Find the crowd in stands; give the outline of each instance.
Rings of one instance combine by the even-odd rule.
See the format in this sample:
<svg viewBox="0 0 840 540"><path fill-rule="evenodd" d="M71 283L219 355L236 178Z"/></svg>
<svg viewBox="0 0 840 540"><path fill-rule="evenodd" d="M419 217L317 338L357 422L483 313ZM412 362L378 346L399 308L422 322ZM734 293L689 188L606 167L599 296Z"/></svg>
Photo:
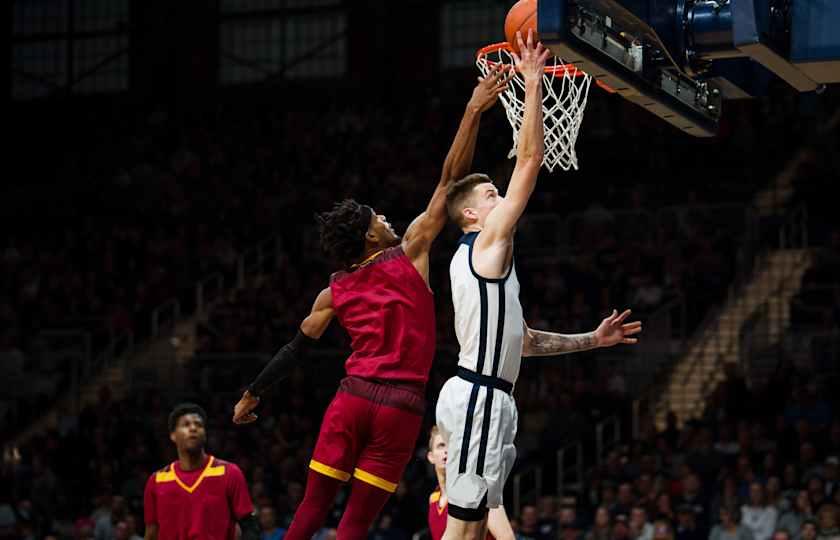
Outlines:
<svg viewBox="0 0 840 540"><path fill-rule="evenodd" d="M4 438L37 415L70 378L65 366L54 366L39 333L45 329L88 328L99 345L121 334L147 337L150 311L173 296L189 308L194 281L216 271L232 282L238 255L255 242L278 234L283 250L273 271L226 296L200 325L197 355L188 365L190 388L157 388L114 402L105 387L98 402L20 448L4 447L0 493L0 538L135 539L142 531L142 489L149 474L175 457L163 421L175 396L196 399L209 411L209 451L236 462L244 470L268 540L278 540L301 498L306 468L322 413L340 377L341 356L333 356L318 376L300 370L263 408L255 428L235 429L228 417L243 380L260 368L257 360L242 365L235 385L212 354L270 354L289 338L331 270L320 257L311 214L348 195L371 203L403 229L429 196L463 105L419 100L396 109L382 104L306 111L221 106L210 115L186 120L157 112L102 128L94 139L76 141L83 155L67 173L77 181L63 208L50 208L48 219L24 222L0 236L0 380L4 386L0 414ZM747 108L731 117L730 137L714 143L675 137L667 126L645 125L639 110L603 96L592 100L578 147L583 170L543 178L527 214L547 218L524 223L517 241L523 283L522 298L530 326L568 332L591 330L611 307L632 306L644 315L676 295L688 298L694 325L724 292L733 273L742 221L737 211L768 178L764 173L787 155L775 134L792 132L781 116ZM547 498L511 517L521 539L606 540L828 540L837 536L837 465L840 423L817 382L778 380L759 397L733 382L716 395L703 422L669 430L612 452L575 501ZM535 361L525 368L517 388L521 422L518 443L522 463L537 461L628 401L619 367L588 363L589 352L572 362ZM434 487L421 439L417 456L371 535L384 540L403 539L423 530L428 495ZM435 367L428 387L431 399L453 370L451 319L447 265L458 232L449 228L438 242L431 279L436 298L442 360ZM478 147L476 169L504 175L511 163L498 164L509 148L509 129L501 113L488 116ZM338 351L348 344L334 324L326 341ZM701 167L711 151L721 176ZM663 170L678 175L680 182L659 181ZM329 522L334 526L342 508L342 495ZM9 394L25 380L28 395ZM29 386L35 373L47 373L38 385ZM780 152L766 155L771 142Z"/></svg>

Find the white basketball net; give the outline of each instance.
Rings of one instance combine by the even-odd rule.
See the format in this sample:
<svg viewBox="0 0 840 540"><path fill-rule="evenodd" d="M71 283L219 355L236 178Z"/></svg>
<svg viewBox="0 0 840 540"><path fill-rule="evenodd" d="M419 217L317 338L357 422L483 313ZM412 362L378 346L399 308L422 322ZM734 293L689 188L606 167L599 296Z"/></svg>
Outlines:
<svg viewBox="0 0 840 540"><path fill-rule="evenodd" d="M563 69L564 62L555 56L550 56L545 67L558 69L547 69L543 76L544 90L543 100L544 132L545 145L543 165L551 172L558 166L564 170L579 169L574 147L582 120L592 77L579 71ZM507 158L515 157L517 148L519 131L523 121L525 85L523 76L517 70L506 91L500 96L513 132L513 146ZM514 61L509 49L505 46L493 52L478 54L476 64L484 78L498 62L513 67Z"/></svg>

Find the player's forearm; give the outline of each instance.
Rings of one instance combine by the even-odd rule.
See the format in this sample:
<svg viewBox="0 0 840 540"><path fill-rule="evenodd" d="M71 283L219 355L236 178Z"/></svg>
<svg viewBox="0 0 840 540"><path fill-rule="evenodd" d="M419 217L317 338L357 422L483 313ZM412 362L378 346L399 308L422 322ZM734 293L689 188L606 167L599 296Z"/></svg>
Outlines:
<svg viewBox="0 0 840 540"><path fill-rule="evenodd" d="M274 384L288 376L308 349L316 341L300 331L299 331L294 339L285 345L280 349L248 388L248 392L255 397L259 397L269 388Z"/></svg>
<svg viewBox="0 0 840 540"><path fill-rule="evenodd" d="M523 356L550 356L578 352L597 348L598 344L595 332L591 332L579 334L562 334L528 329L523 344Z"/></svg>
<svg viewBox="0 0 840 540"><path fill-rule="evenodd" d="M440 185L444 187L467 175L472 166L480 124L481 112L479 108L470 101L467 106L452 144L444 162Z"/></svg>
<svg viewBox="0 0 840 540"><path fill-rule="evenodd" d="M542 80L538 79L528 79L525 84L525 110L517 150L517 163L528 161L536 161L541 164L544 152L544 135L542 101Z"/></svg>

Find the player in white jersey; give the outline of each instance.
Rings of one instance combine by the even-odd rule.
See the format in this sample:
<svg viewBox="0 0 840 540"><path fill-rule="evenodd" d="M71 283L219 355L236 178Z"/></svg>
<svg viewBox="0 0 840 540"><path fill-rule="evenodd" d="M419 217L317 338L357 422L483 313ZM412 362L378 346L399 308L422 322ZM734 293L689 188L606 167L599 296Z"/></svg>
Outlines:
<svg viewBox="0 0 840 540"><path fill-rule="evenodd" d="M453 184L446 195L449 214L465 233L451 262L450 270L456 332L460 347L458 374L446 382L441 391L436 409L437 423L448 444L446 490L449 500L445 540L484 538L488 511L501 505L504 483L514 463L517 410L511 393L519 371L522 356L554 355L637 341L632 335L641 331L641 322L625 323L629 309L620 315L615 311L592 332L572 335L536 331L527 327L519 300L519 287L513 257L513 237L516 225L534 188L543 157L542 74L548 52L540 43L534 44L530 30L525 44L517 33L521 57L514 56L517 68L525 80L525 110L517 151L517 159L506 196L502 198L487 175L472 174Z"/></svg>

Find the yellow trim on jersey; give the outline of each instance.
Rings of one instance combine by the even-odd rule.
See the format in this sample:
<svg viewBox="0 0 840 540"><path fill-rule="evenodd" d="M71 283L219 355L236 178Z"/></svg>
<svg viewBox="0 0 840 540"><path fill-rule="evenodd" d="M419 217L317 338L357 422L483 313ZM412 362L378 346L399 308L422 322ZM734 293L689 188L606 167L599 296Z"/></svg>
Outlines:
<svg viewBox="0 0 840 540"><path fill-rule="evenodd" d="M441 492L439 491L435 491L430 495L429 499L429 503L435 503L439 501L441 496Z"/></svg>
<svg viewBox="0 0 840 540"><path fill-rule="evenodd" d="M175 463L173 462L166 471L156 473L156 483L162 483L174 481L183 489L189 493L193 493L198 487L205 477L216 477L225 475L225 465L213 467L212 465L216 459L210 455L208 462L201 474L191 486L187 486L175 473Z"/></svg>
<svg viewBox="0 0 840 540"><path fill-rule="evenodd" d="M310 462L309 467L313 470L320 473L343 482L347 482L351 476L349 473L336 469L312 459Z"/></svg>
<svg viewBox="0 0 840 540"><path fill-rule="evenodd" d="M397 488L397 484L388 481L382 478L357 468L354 471L354 477L362 481L384 490L390 493L394 493Z"/></svg>

